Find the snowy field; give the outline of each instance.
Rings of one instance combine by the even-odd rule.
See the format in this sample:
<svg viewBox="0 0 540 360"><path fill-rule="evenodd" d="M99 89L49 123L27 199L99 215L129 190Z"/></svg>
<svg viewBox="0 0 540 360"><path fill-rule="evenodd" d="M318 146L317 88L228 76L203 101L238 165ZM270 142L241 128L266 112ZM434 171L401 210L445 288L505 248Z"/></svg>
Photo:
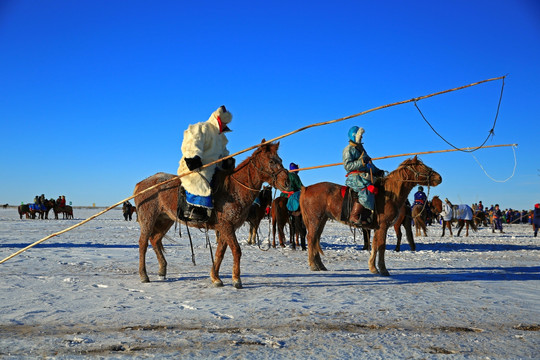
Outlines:
<svg viewBox="0 0 540 360"><path fill-rule="evenodd" d="M189 241L184 228L182 238L172 228L165 242L169 278L160 282L155 254L149 249L147 267L151 283L140 283L138 272L138 223L124 221L120 210L115 209L74 230L51 239L0 265L0 359L36 358L75 359L79 358L262 359L342 359L353 358L386 359L540 359L540 238L534 238L529 225L508 225L502 235L484 227L467 237L440 237L440 226L429 226L429 236L416 239L418 252L412 253L405 241L399 254L394 252L395 240L393 230L389 233L386 261L391 277L383 277L369 273L367 265L369 253L362 250L362 239L354 239L348 227L335 223L328 224L322 237L323 260L329 272L309 271L306 252L283 249L267 249L268 220L264 220L260 232L263 242L261 247L246 245L248 228L244 226L237 233L243 252L241 267L244 289L238 290L231 285L232 257L228 250L220 272L225 287L213 288L209 276L211 262L204 233L192 229L196 266L192 265ZM31 243L74 224L96 213L99 209L74 209L75 220L19 220L16 208L0 209L0 255L2 259Z"/></svg>

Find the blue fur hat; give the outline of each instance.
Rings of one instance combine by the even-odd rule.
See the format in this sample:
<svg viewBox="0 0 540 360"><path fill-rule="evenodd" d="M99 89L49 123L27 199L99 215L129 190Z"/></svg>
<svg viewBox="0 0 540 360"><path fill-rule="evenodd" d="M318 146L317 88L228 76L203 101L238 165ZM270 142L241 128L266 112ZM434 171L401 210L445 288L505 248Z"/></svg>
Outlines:
<svg viewBox="0 0 540 360"><path fill-rule="evenodd" d="M289 166L289 169L292 170L296 170L300 167L296 164L291 162Z"/></svg>

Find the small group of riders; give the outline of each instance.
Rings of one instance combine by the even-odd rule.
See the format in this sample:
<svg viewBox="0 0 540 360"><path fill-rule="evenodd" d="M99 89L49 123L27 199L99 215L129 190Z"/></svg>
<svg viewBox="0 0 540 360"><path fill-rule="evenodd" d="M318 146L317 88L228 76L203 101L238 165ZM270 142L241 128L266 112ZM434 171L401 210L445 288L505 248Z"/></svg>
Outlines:
<svg viewBox="0 0 540 360"><path fill-rule="evenodd" d="M38 209L44 209L46 204L46 199L44 194L39 195L41 196L36 195L34 199L34 203L33 205ZM56 201L55 200L55 205L62 208L66 206L66 200L64 195L61 196L60 195Z"/></svg>
<svg viewBox="0 0 540 360"><path fill-rule="evenodd" d="M235 168L235 159L230 157L219 162L216 161L228 156L229 152L227 148L228 140L225 133L232 131L228 126L231 122L232 115L224 105L215 110L207 121L189 125L184 132L181 148L182 154L177 171L178 175L182 175L182 193L185 197L183 209L179 209L179 216L186 220L193 221L207 221L213 210L212 185L213 176L217 169L228 171ZM385 175L385 171L381 170L374 165L362 144L362 139L365 129L354 125L348 132L348 144L344 149L342 154L344 167L347 172L346 185L352 189L356 194L354 203L350 212L349 222L355 225L361 225L368 228L377 228L376 217L374 216L376 187L375 186L376 179ZM290 198L289 202L297 200L302 183L298 175L298 165L292 162L289 167L289 178L291 186L287 192L281 194ZM204 165L211 163L215 163L202 169ZM289 210L295 206L290 205Z"/></svg>

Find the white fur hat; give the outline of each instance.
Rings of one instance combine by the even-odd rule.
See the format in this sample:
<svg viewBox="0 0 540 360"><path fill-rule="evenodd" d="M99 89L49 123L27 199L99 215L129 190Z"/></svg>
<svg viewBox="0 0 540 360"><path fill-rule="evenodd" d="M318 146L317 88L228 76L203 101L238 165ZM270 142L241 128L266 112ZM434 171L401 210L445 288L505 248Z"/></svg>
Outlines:
<svg viewBox="0 0 540 360"><path fill-rule="evenodd" d="M213 114L216 118L219 117L222 123L225 124L229 124L232 120L232 114L228 111L227 110L224 105L223 105L219 107Z"/></svg>
<svg viewBox="0 0 540 360"><path fill-rule="evenodd" d="M362 137L365 131L364 128L361 127L357 129L356 136L356 141L354 141L358 144L362 143L361 142Z"/></svg>

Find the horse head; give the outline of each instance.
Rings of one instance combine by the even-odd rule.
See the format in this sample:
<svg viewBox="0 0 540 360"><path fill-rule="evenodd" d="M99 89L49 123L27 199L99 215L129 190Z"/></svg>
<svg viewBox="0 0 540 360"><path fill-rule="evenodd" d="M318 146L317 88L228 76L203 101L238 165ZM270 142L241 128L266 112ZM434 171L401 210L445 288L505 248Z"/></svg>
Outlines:
<svg viewBox="0 0 540 360"><path fill-rule="evenodd" d="M405 181L409 181L417 183L419 185L431 186L435 186L439 185L442 181L442 176L430 167L426 165L416 156L414 158L405 160L400 166L399 169L403 169L406 174Z"/></svg>
<svg viewBox="0 0 540 360"><path fill-rule="evenodd" d="M438 215L439 214L442 212L442 200L438 197L440 196L434 196L431 201L431 209L434 213Z"/></svg>
<svg viewBox="0 0 540 360"><path fill-rule="evenodd" d="M285 192L289 187L289 182L288 171L283 167L282 160L278 155L279 142L265 144L265 139L263 139L260 145L253 154L250 161L260 174L262 180L268 183L273 187Z"/></svg>

